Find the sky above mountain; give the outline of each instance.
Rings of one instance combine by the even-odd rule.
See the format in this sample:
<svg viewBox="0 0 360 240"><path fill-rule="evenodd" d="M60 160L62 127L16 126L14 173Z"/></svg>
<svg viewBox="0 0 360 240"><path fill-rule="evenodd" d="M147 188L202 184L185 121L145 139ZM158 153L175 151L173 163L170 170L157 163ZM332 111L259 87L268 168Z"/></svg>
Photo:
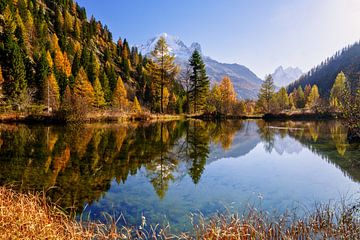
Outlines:
<svg viewBox="0 0 360 240"><path fill-rule="evenodd" d="M260 0L228 0L224 1L212 0L153 0L110 0L100 1L76 0L80 5L86 7L88 16L93 15L109 27L112 32L115 40L120 36L129 40L131 44L142 44L152 37L163 32L178 36L188 45L194 42L199 42L205 55L210 56L225 63L239 63L250 67L258 76L263 78L265 74L272 73L278 65L296 66L306 71L345 46L360 39L360 0L274 0L270 1Z"/></svg>

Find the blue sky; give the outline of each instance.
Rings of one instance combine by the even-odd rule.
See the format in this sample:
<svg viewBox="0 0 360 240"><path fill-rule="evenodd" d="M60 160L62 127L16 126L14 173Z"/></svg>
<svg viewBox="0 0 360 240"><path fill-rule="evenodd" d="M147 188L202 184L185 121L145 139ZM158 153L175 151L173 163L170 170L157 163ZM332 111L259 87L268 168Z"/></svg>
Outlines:
<svg viewBox="0 0 360 240"><path fill-rule="evenodd" d="M180 37L188 46L193 42L200 42L204 54L222 62L243 64L255 72L259 77L263 78L265 74L272 73L279 65L300 67L304 72L347 45L360 40L360 0L101 0L76 0L80 5L86 7L88 16L94 15L97 19L108 25L113 34L115 40L120 36L129 40L130 44L142 44L152 37L164 32Z"/></svg>

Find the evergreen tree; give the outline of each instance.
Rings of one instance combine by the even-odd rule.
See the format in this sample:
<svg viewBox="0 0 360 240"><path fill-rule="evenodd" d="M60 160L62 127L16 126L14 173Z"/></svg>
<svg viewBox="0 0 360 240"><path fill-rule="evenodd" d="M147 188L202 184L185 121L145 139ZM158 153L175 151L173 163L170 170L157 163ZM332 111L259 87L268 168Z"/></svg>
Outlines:
<svg viewBox="0 0 360 240"><path fill-rule="evenodd" d="M206 106L207 94L208 96L210 86L210 82L206 74L205 65L199 52L195 50L192 55L189 61L192 69L192 73L190 77L190 88L189 93L190 101L193 105L193 109L194 113L198 113L204 110Z"/></svg>
<svg viewBox="0 0 360 240"><path fill-rule="evenodd" d="M175 56L170 55L167 44L164 37L160 37L160 38L151 54L151 60L148 62L147 67L150 76L151 76L156 88L155 92L157 96L156 97L160 102L160 113L164 113L164 108L163 104L164 100L163 92L164 94L164 88L169 86L170 82L174 81L175 77L178 72L178 67L174 62Z"/></svg>
<svg viewBox="0 0 360 240"><path fill-rule="evenodd" d="M297 101L296 102L297 108L304 108L306 103L306 101L305 94L301 86L299 86L297 90L296 99Z"/></svg>
<svg viewBox="0 0 360 240"><path fill-rule="evenodd" d="M100 78L99 78L104 94L104 98L107 103L109 103L111 102L111 98L112 96L109 84L109 81L107 76L104 70L102 69L100 73Z"/></svg>
<svg viewBox="0 0 360 240"><path fill-rule="evenodd" d="M14 103L19 109L26 96L27 86L26 75L26 71L25 66L23 60L24 58L19 47L15 41L10 36L5 43L5 48L6 50L5 55L7 59L8 63L8 69L4 86L5 93L10 101Z"/></svg>
<svg viewBox="0 0 360 240"><path fill-rule="evenodd" d="M43 100L45 99L44 92L45 91L41 91L47 80L50 73L51 73L51 69L48 59L46 51L43 48L40 58L37 63L36 68L35 84L36 86L35 87L39 90L37 94L37 99L42 101Z"/></svg>
<svg viewBox="0 0 360 240"><path fill-rule="evenodd" d="M275 88L273 79L271 75L267 75L266 79L262 85L258 96L258 102L261 108L264 112L269 113L271 109L271 101L274 95Z"/></svg>
<svg viewBox="0 0 360 240"><path fill-rule="evenodd" d="M127 92L125 88L124 84L120 76L119 75L117 82L116 87L113 94L112 105L121 109L124 110L126 109L128 105Z"/></svg>

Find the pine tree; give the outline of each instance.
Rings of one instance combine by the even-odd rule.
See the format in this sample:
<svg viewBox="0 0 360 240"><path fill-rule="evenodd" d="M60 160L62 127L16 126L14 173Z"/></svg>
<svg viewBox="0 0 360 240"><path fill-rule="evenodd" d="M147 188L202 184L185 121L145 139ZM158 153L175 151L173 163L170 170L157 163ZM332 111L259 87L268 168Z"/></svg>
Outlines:
<svg viewBox="0 0 360 240"><path fill-rule="evenodd" d="M93 85L95 96L95 106L97 107L101 107L105 105L104 93L100 82L99 78L96 78Z"/></svg>
<svg viewBox="0 0 360 240"><path fill-rule="evenodd" d="M258 96L258 101L260 105L260 106L264 112L269 113L271 109L271 101L274 95L275 88L273 79L271 75L267 75L266 79L262 85Z"/></svg>
<svg viewBox="0 0 360 240"><path fill-rule="evenodd" d="M160 113L164 113L163 98L164 88L169 86L170 82L174 81L175 77L178 72L178 67L174 62L175 56L170 55L167 44L164 37L160 37L159 41L156 44L155 49L151 53L151 58L146 66L148 70L149 74L152 78L152 79L155 84L157 96L160 102Z"/></svg>
<svg viewBox="0 0 360 240"><path fill-rule="evenodd" d="M8 60L8 70L4 87L5 93L11 102L15 102L19 109L23 101L26 96L27 86L26 75L26 71L25 66L23 60L24 58L19 47L15 41L11 37L5 42L6 56Z"/></svg>
<svg viewBox="0 0 360 240"><path fill-rule="evenodd" d="M104 70L102 69L100 73L100 81L104 94L104 98L107 103L109 103L111 102L111 98L112 96L109 84L109 81L107 76Z"/></svg>
<svg viewBox="0 0 360 240"><path fill-rule="evenodd" d="M47 80L49 75L51 72L51 68L49 63L47 54L45 50L43 49L39 60L38 60L36 68L35 87L40 90L37 95L37 99L42 101L43 100L45 99L44 92L45 91L41 91ZM51 60L51 55L50 58Z"/></svg>
<svg viewBox="0 0 360 240"><path fill-rule="evenodd" d="M194 113L198 113L204 110L206 106L206 101L208 93L209 93L210 83L206 73L205 66L205 65L200 54L197 50L195 50L192 55L189 61L192 69L192 73L190 77L190 91L189 89L190 96L190 100L193 104L193 107Z"/></svg>
<svg viewBox="0 0 360 240"><path fill-rule="evenodd" d="M134 113L141 113L142 111L141 107L138 100L136 96L135 97L132 110Z"/></svg>
<svg viewBox="0 0 360 240"><path fill-rule="evenodd" d="M127 108L128 105L127 92L125 88L124 84L120 76L119 75L117 82L116 87L113 94L112 105L115 107L117 107L123 110Z"/></svg>
<svg viewBox="0 0 360 240"><path fill-rule="evenodd" d="M336 108L341 107L343 100L342 96L345 88L347 87L347 79L344 73L342 72L340 72L337 76L334 83L330 93L330 104L331 106Z"/></svg>
<svg viewBox="0 0 360 240"><path fill-rule="evenodd" d="M301 86L299 86L297 90L296 99L297 97L296 101L297 100L296 102L297 108L304 108L306 103L305 93L304 92Z"/></svg>

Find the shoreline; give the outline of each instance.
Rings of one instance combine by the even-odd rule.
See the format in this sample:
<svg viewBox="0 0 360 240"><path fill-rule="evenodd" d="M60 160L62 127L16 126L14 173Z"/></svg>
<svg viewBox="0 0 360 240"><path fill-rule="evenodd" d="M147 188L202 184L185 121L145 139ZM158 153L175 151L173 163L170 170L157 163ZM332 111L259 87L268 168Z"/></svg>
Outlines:
<svg viewBox="0 0 360 240"><path fill-rule="evenodd" d="M95 112L93 113L88 113L84 118L79 120L78 122L93 123L113 123L136 122L165 121L192 119L197 119L207 121L239 120L255 120L262 119L266 121L286 121L290 120L307 121L342 119L339 113L326 113L304 112L276 113L263 114L245 115L233 115L229 116L223 115L199 115L179 114L175 115L167 114L159 114L145 113L139 114L104 112ZM55 115L12 112L13 113L4 113L0 114L0 123L28 123L61 124L70 123L59 118Z"/></svg>

